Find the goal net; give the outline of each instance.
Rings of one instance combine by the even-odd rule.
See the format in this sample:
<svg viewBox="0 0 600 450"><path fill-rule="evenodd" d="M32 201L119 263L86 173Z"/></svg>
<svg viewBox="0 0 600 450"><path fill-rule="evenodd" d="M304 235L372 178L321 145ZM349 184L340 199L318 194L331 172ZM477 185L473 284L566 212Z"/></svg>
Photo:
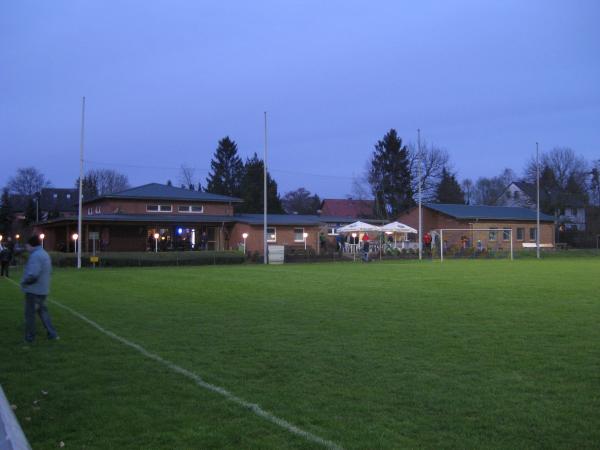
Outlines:
<svg viewBox="0 0 600 450"><path fill-rule="evenodd" d="M513 259L513 230L510 228L491 228L439 229L431 232L431 242L428 246L432 257L440 260L458 258L502 258Z"/></svg>

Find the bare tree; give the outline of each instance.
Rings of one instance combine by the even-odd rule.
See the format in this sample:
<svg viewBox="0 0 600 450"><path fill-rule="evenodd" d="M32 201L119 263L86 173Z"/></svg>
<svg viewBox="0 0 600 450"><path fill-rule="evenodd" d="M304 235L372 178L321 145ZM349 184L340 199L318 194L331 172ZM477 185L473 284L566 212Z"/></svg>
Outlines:
<svg viewBox="0 0 600 450"><path fill-rule="evenodd" d="M478 205L492 205L501 206L505 204L505 199L502 195L506 189L515 179L515 175L512 169L506 168L499 175L491 178L483 177L478 178L473 188L472 192L471 203Z"/></svg>
<svg viewBox="0 0 600 450"><path fill-rule="evenodd" d="M28 167L24 168L19 168L15 176L10 178L7 184L7 187L11 193L23 195L32 195L40 192L42 188L48 187L52 184L45 177L45 176L34 167Z"/></svg>
<svg viewBox="0 0 600 450"><path fill-rule="evenodd" d="M347 195L347 197L359 200L367 200L372 198L370 191L370 187L368 181L368 176L369 166L368 162L365 166L364 173L361 175L354 175L352 179L351 186L351 193Z"/></svg>
<svg viewBox="0 0 600 450"><path fill-rule="evenodd" d="M418 172L418 165L421 160L421 167L422 193L424 201L434 201L437 187L442 177L443 172L445 168L451 168L449 155L447 151L425 141L421 142L421 157L419 158L418 148L412 143L408 145L409 151L409 159L410 171L412 175L413 184L412 188L414 193L418 193L418 185L419 181Z"/></svg>
<svg viewBox="0 0 600 450"><path fill-rule="evenodd" d="M195 182L195 169L189 166L182 164L180 168L179 176L179 180L182 185L187 187L193 189Z"/></svg>
<svg viewBox="0 0 600 450"><path fill-rule="evenodd" d="M130 187L127 176L112 169L93 169L88 171L87 171L83 179L84 189L84 199L86 196L86 186L87 188L89 197L100 196L106 195L124 190ZM75 183L77 188L79 185L78 178Z"/></svg>
<svg viewBox="0 0 600 450"><path fill-rule="evenodd" d="M472 203L474 184L472 180L468 178L467 178L462 181L461 186L463 191L465 195L465 202L468 206Z"/></svg>
<svg viewBox="0 0 600 450"><path fill-rule="evenodd" d="M575 180L584 187L586 178L589 173L588 166L585 159L576 155L572 149L567 147L557 147L550 151L541 154L540 161L540 172L547 168L551 171L554 179L555 189L566 190L570 178ZM536 182L536 174L537 170L535 157L532 157L526 166L524 175L526 180L532 183Z"/></svg>
<svg viewBox="0 0 600 450"><path fill-rule="evenodd" d="M591 202L596 206L600 206L600 160L593 161L592 168L590 174L590 183L589 185Z"/></svg>

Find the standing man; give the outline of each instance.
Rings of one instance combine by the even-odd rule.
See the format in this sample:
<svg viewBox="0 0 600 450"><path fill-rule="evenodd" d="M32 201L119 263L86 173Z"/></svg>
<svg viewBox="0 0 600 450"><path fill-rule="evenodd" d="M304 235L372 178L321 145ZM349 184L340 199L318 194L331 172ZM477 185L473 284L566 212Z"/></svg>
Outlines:
<svg viewBox="0 0 600 450"><path fill-rule="evenodd" d="M362 238L363 248L363 261L365 262L369 262L370 237L366 231Z"/></svg>
<svg viewBox="0 0 600 450"><path fill-rule="evenodd" d="M46 251L42 248L39 236L35 235L28 240L26 246L29 256L23 275L21 282L21 287L25 295L25 341L30 343L34 342L36 329L35 324L35 316L36 310L47 332L48 339L53 340L59 338L57 333L52 324L51 319L46 304L46 299L49 292L51 272L51 261L49 256Z"/></svg>
<svg viewBox="0 0 600 450"><path fill-rule="evenodd" d="M14 248L11 237L8 237L8 241L6 245L3 246L0 241L0 276L9 277L9 269L11 260L12 260Z"/></svg>

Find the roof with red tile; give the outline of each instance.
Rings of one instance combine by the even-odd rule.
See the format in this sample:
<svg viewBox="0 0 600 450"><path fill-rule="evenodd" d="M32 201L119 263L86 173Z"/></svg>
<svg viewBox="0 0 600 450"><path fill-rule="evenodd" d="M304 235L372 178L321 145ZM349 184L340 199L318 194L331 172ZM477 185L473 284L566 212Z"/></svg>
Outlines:
<svg viewBox="0 0 600 450"><path fill-rule="evenodd" d="M323 199L321 206L321 215L342 216L356 218L372 218L374 215L374 200L337 199Z"/></svg>

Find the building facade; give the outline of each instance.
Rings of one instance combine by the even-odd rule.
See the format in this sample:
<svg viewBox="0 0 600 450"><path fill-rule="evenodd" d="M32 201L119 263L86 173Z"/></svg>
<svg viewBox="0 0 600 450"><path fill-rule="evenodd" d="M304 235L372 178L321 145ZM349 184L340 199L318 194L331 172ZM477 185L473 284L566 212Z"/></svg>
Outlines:
<svg viewBox="0 0 600 450"><path fill-rule="evenodd" d="M512 245L515 250L526 248L530 248L536 244L537 225L536 220L536 212L528 208L518 207L477 206L457 204L428 204L422 205L422 218L423 234L428 233L439 236L441 229L462 231L444 231L444 242L450 246L457 245L474 247L480 245L484 248L509 248L512 234ZM541 213L540 220L540 244L545 247L555 247L553 217ZM417 229L419 224L418 207L413 207L399 217L399 221ZM512 230L505 234L504 230ZM487 231L477 231L483 229Z"/></svg>
<svg viewBox="0 0 600 450"><path fill-rule="evenodd" d="M241 204L241 199L153 183L133 188L117 193L86 200L82 203L83 225L81 240L82 250L88 252L95 248L101 251L131 251L214 250L218 251L243 249L245 237L246 251L263 253L263 216L259 214L235 214L235 206ZM297 215L269 214L268 219L268 243L301 249L310 248L316 252L320 252L320 234L326 234L326 222L318 215ZM44 234L44 247L50 250L74 251L73 234L77 232L77 216L71 215L50 219L37 225L36 232ZM351 223L351 218L333 218L339 223Z"/></svg>

